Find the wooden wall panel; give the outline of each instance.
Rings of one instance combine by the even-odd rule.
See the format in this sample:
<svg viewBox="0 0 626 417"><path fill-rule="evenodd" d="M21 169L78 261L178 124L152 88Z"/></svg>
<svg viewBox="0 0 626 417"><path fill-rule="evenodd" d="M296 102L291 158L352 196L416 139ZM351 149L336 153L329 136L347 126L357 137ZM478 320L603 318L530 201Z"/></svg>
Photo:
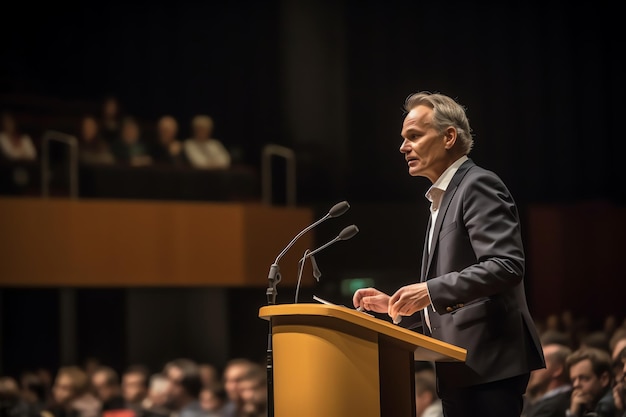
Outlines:
<svg viewBox="0 0 626 417"><path fill-rule="evenodd" d="M17 286L172 286L207 285L231 286L266 285L269 267L282 248L302 229L313 221L311 210L304 208L267 207L257 204L200 203L18 198L0 198L0 285ZM306 248L312 246L313 232L302 237L282 261L287 265L295 265Z"/></svg>

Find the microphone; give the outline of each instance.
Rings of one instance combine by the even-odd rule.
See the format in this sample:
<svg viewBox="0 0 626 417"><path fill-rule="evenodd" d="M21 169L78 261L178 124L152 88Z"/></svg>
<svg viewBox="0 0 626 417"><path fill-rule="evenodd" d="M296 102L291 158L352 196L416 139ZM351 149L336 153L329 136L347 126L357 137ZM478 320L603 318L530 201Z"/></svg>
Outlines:
<svg viewBox="0 0 626 417"><path fill-rule="evenodd" d="M298 298L303 268L307 258L311 258L312 262L313 272L315 278L318 283L321 276L321 272L318 267L314 257L315 254L335 243L339 241L351 239L360 231L356 225L351 225L344 228L335 238L318 248L312 251L306 250L303 256L298 263L299 267L297 284L294 303L298 303Z"/></svg>
<svg viewBox="0 0 626 417"><path fill-rule="evenodd" d="M350 239L356 235L360 231L356 225L351 225L346 227L332 240L328 242L322 246L312 251L306 255L303 259L311 257L329 246L337 242L337 241L341 241Z"/></svg>
<svg viewBox="0 0 626 417"><path fill-rule="evenodd" d="M281 278L279 264L280 260L285 254L295 243L303 235L329 218L335 218L340 216L347 212L350 207L349 203L345 200L334 205L325 216L324 216L298 233L278 255L274 262L270 267L268 278L270 284L266 292L268 304L275 304L277 293L276 285L280 282Z"/></svg>

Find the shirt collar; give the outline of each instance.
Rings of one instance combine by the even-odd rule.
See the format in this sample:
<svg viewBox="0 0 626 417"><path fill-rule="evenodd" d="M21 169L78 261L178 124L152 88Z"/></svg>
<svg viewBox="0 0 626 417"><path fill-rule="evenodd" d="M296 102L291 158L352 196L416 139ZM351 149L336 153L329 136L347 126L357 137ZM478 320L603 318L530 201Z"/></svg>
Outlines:
<svg viewBox="0 0 626 417"><path fill-rule="evenodd" d="M431 203L435 202L437 206L441 197L446 190L459 167L466 161L468 160L468 156L464 155L447 168L432 186L428 190L425 195L425 196ZM433 190L437 189L437 191Z"/></svg>

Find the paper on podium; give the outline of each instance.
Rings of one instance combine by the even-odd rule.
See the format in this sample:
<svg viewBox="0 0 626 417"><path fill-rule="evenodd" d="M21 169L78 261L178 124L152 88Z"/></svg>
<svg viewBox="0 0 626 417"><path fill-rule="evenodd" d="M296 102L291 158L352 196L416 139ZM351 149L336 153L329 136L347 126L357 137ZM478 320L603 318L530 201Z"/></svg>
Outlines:
<svg viewBox="0 0 626 417"><path fill-rule="evenodd" d="M313 299L323 304L347 308L349 308L343 305L338 305L323 299L315 295L313 295ZM371 314L364 311L359 310L355 310L374 318L375 316Z"/></svg>

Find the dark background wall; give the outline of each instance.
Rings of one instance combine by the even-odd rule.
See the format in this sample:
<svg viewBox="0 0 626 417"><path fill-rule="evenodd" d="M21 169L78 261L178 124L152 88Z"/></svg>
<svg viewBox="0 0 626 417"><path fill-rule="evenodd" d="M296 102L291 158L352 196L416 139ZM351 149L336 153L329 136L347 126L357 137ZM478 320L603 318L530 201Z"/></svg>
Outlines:
<svg viewBox="0 0 626 417"><path fill-rule="evenodd" d="M159 5L103 3L72 5L46 3L35 7L26 1L8 4L10 25L3 25L0 76L2 92L95 100L109 93L118 94L127 112L152 120L167 112L179 117L185 136L191 116L205 111L216 119L216 136L243 154L244 161L258 164L260 148L267 143L285 144L299 151L301 162L300 201L325 200L347 195L360 200L405 200L414 182L406 174L398 152L403 100L412 92L425 89L450 94L466 105L476 138L474 159L503 175L521 201L551 201L601 198L624 202L624 175L618 161L626 146L619 136L625 85L617 54L623 43L616 10L600 4L549 6L526 2L507 4L440 3L408 1L285 1L256 2L166 2Z"/></svg>
<svg viewBox="0 0 626 417"><path fill-rule="evenodd" d="M185 1L144 4L105 2L82 4L16 2L4 6L4 23L0 28L0 107L10 108L16 97L41 97L97 104L105 94L117 94L127 112L152 122L167 112L179 118L185 137L191 117L198 113L210 113L216 121L216 135L245 163L258 168L262 146L271 142L287 146L298 153L298 204L313 206L319 215L336 201L346 199L354 206L345 222L324 224L315 236L321 245L349 221L362 228L359 238L318 257L327 275L317 292L341 301L337 284L342 277L374 277L390 289L413 272L423 236L426 180L409 178L399 150L403 100L412 92L427 90L451 94L467 107L476 138L472 159L500 174L511 189L523 214L534 204L570 204L595 200L622 207L626 199L622 158L626 147L622 131L625 85L620 57L624 39L618 10L598 3L551 5L522 2L507 4L350 0L328 1L198 2ZM63 359L77 360L96 353L112 339L125 341L99 353L120 367L150 351L145 360L156 366L170 354L198 355L221 364L230 356L262 353L264 325L255 314L264 301L264 288L256 289L200 289L206 298L187 291L117 289L101 292L79 291L64 301L56 289L3 289L0 294L3 367L14 372L36 357L53 366ZM175 313L158 315L162 328L154 329L149 312L170 298ZM66 305L76 315L70 336L56 330ZM593 220L575 226L585 230L596 228ZM101 317L110 305L118 306L105 320ZM623 272L615 271L614 282L623 282ZM571 305L581 306L590 300L571 300ZM113 333L88 331L95 326ZM68 354L67 341L78 345ZM37 348L48 340L49 351ZM611 235L625 235L622 226ZM39 333L28 334L31 324ZM56 312L40 318L41 311ZM211 321L210 332L201 326ZM581 246L595 244L581 239Z"/></svg>

